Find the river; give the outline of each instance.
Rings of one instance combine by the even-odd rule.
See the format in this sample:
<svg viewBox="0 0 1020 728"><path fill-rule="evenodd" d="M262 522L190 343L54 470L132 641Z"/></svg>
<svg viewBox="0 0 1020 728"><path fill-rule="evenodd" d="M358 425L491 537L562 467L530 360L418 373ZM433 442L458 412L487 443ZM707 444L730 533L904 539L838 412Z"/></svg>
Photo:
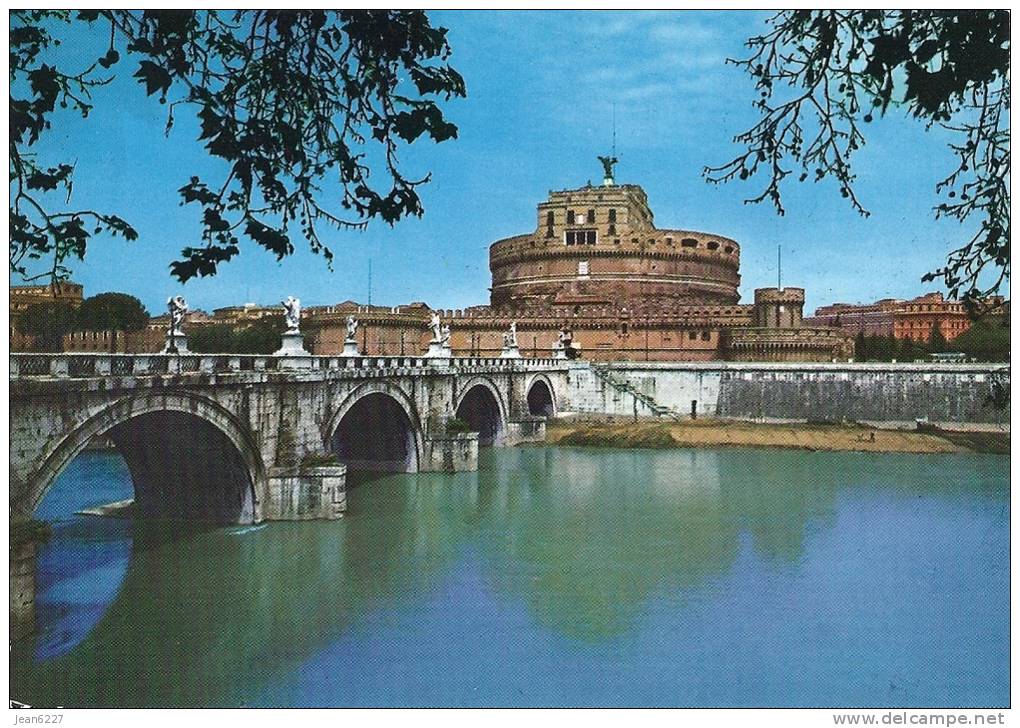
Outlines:
<svg viewBox="0 0 1020 728"><path fill-rule="evenodd" d="M339 522L281 523L169 533L128 520L72 515L76 509L131 497L130 478L120 456L94 451L78 457L55 484L36 515L55 527L39 558L37 604L40 633L34 644L12 652L12 697L36 706L1007 706L1009 701L1009 473L1007 456L834 453L782 450L629 450L529 447L483 450L478 473L363 476L349 492L349 514Z"/></svg>

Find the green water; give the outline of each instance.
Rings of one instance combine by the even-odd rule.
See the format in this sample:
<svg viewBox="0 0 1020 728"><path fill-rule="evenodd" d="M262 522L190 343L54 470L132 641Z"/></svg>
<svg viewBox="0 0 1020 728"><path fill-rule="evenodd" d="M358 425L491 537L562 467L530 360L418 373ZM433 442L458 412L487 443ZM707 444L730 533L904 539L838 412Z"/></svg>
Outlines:
<svg viewBox="0 0 1020 728"><path fill-rule="evenodd" d="M39 706L309 706L614 705L637 706L1004 706L1009 700L1008 458L1004 456L926 456L755 450L605 450L544 447L484 450L478 473L393 475L363 480L349 493L349 515L338 523L284 523L167 535L112 519L70 517L76 507L126 497L132 486L120 459L92 453L76 460L48 496L38 515L57 521L54 538L39 558L39 639L12 655L12 697Z"/></svg>

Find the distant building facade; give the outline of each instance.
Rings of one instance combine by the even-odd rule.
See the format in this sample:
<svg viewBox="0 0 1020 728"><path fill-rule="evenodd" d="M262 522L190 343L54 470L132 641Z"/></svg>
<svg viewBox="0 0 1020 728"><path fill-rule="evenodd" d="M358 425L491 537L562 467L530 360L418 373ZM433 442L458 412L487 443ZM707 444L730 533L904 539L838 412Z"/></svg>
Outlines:
<svg viewBox="0 0 1020 728"><path fill-rule="evenodd" d="M972 320L964 305L959 302L946 300L941 292L932 292L910 300L894 299L884 299L868 304L852 304L836 303L816 309L815 315L807 320L813 324L838 327L850 334L880 335L923 343L929 341L936 327L948 343L971 328ZM983 301L984 308L992 313L1008 311L1008 303L1000 295Z"/></svg>
<svg viewBox="0 0 1020 728"><path fill-rule="evenodd" d="M34 343L34 337L22 333L19 329L19 320L30 305L49 302L64 302L75 308L81 305L83 298L83 285L70 281L63 281L44 285L13 286L9 287L9 347L12 352L31 350Z"/></svg>

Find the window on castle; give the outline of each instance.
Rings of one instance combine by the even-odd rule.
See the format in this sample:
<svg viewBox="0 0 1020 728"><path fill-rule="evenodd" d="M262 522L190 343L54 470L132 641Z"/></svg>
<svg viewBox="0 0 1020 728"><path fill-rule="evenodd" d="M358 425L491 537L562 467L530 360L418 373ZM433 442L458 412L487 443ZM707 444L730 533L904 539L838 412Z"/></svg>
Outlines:
<svg viewBox="0 0 1020 728"><path fill-rule="evenodd" d="M615 224L610 224L608 227L608 234L611 235L615 235L616 233L616 228Z"/></svg>
<svg viewBox="0 0 1020 728"><path fill-rule="evenodd" d="M688 334L688 338L691 340L695 340L697 336L697 332L691 330Z"/></svg>
<svg viewBox="0 0 1020 728"><path fill-rule="evenodd" d="M685 238L681 240L681 246L685 248L698 248L698 243L696 239L689 238Z"/></svg>
<svg viewBox="0 0 1020 728"><path fill-rule="evenodd" d="M710 333L706 331L701 333L701 339L704 341L709 341L710 339Z"/></svg>
<svg viewBox="0 0 1020 728"><path fill-rule="evenodd" d="M596 230L592 229L583 229L581 230L572 230L566 231L565 236L567 245L595 245L597 238Z"/></svg>
<svg viewBox="0 0 1020 728"><path fill-rule="evenodd" d="M575 213L571 209L567 211L566 219L567 225L571 225L575 224Z"/></svg>
<svg viewBox="0 0 1020 728"><path fill-rule="evenodd" d="M716 242L709 242L706 247L710 250L716 250L719 248L719 244Z"/></svg>
<svg viewBox="0 0 1020 728"><path fill-rule="evenodd" d="M554 227L554 215L553 211L548 211L546 216L547 232L547 237L554 237L553 225Z"/></svg>
<svg viewBox="0 0 1020 728"><path fill-rule="evenodd" d="M608 219L610 223L614 223L617 221L616 210L614 209L610 209L608 215Z"/></svg>
<svg viewBox="0 0 1020 728"><path fill-rule="evenodd" d="M595 209L589 209L587 213L586 220L586 224L595 224Z"/></svg>

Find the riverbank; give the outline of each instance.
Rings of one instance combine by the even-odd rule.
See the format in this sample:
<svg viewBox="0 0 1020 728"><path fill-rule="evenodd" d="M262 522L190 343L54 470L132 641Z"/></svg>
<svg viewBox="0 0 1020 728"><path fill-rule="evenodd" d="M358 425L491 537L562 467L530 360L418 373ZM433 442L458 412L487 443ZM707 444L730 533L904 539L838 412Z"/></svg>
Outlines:
<svg viewBox="0 0 1020 728"><path fill-rule="evenodd" d="M815 424L805 423L783 424L717 420L701 420L678 423L647 420L634 422L560 421L554 420L547 423L547 441L551 444L605 447L689 448L726 447L773 447L794 449L840 451L925 453L956 453L977 452L1009 454L1009 432L979 432L947 431L925 432L883 429L853 424Z"/></svg>

